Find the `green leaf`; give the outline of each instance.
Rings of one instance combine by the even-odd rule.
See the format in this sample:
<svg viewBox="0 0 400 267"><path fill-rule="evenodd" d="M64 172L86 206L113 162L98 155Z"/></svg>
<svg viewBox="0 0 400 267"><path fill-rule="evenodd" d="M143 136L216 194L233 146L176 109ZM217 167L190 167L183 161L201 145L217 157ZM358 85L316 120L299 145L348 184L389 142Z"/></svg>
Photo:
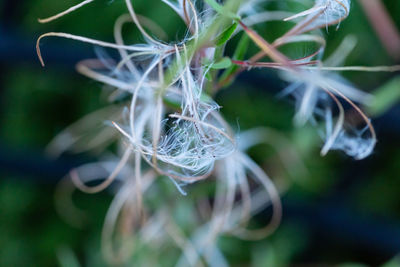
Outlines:
<svg viewBox="0 0 400 267"><path fill-rule="evenodd" d="M200 96L200 99L201 101L209 103L213 101L213 98L209 95L203 92Z"/></svg>
<svg viewBox="0 0 400 267"><path fill-rule="evenodd" d="M230 38L236 29L238 24L237 22L236 22L222 32L216 39L215 44L218 46L220 46L226 43Z"/></svg>
<svg viewBox="0 0 400 267"><path fill-rule="evenodd" d="M400 77L396 77L378 89L373 93L374 98L371 104L368 108L368 111L371 115L378 116L382 114L389 109L394 105L400 100Z"/></svg>
<svg viewBox="0 0 400 267"><path fill-rule="evenodd" d="M205 74L205 77L208 81L212 81L213 80L212 76L208 70Z"/></svg>
<svg viewBox="0 0 400 267"><path fill-rule="evenodd" d="M233 57L233 59L238 60L243 60L247 51L249 44L249 37L245 34L243 34L235 50ZM226 81L226 84L224 81L240 67L236 65L232 65L231 67L224 71L219 80L219 82L224 82L223 86L226 86L230 84L230 81Z"/></svg>
<svg viewBox="0 0 400 267"><path fill-rule="evenodd" d="M224 69L229 68L232 64L231 60L227 57L222 58L219 62L214 63L209 67L212 69Z"/></svg>
<svg viewBox="0 0 400 267"><path fill-rule="evenodd" d="M242 38L241 38L237 47L234 53L234 54L233 58L236 60L243 60L247 51L249 44L249 39L248 35L244 34L243 34Z"/></svg>
<svg viewBox="0 0 400 267"><path fill-rule="evenodd" d="M205 0L206 3L218 13L223 16L228 17L234 20L238 20L241 18L232 12L227 10L222 6L219 4L214 0Z"/></svg>
<svg viewBox="0 0 400 267"><path fill-rule="evenodd" d="M176 101L177 100L170 99L166 97L165 98L164 96L163 101L165 105L170 107L174 109L179 109L177 110L181 109L181 103Z"/></svg>

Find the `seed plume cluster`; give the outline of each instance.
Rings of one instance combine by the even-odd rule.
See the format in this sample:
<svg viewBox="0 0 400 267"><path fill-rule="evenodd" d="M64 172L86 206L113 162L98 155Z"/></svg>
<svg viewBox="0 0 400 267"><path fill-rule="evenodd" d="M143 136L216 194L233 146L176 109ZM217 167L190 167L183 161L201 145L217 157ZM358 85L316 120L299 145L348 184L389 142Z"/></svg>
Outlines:
<svg viewBox="0 0 400 267"><path fill-rule="evenodd" d="M333 24L338 30L340 25L350 14L350 0L316 0L313 5L296 14L285 10L264 10L268 0L227 0L219 3L213 0L160 0L175 12L187 26L187 32L183 40L172 42L160 41L167 38L162 28L149 19L137 14L131 0L124 0L128 11L115 21L113 43L60 32L52 32L41 35L37 42L37 53L43 66L44 62L39 45L42 38L54 36L71 39L91 44L97 47L98 58L85 60L77 64L78 72L102 84L109 94L110 106L88 115L59 134L48 147L48 152L58 156L67 150L77 152L103 149L114 143L118 147L116 155L105 155L100 161L84 165L73 170L67 179L60 183L58 205L62 206L61 200L73 191L73 186L87 193L96 193L110 187L116 194L106 215L102 235L103 255L109 263L127 262L134 256L137 249L145 247L154 251L163 250L163 245L174 243L182 253L177 259L176 266L228 266L227 261L217 245L218 236L231 235L244 239L261 239L273 232L279 224L282 210L278 191L266 173L245 153L249 148L269 141L269 129L254 129L236 134L220 112L221 108L212 98L219 89L229 86L241 72L257 68L275 69L279 77L289 84L279 95L295 99L296 106L295 125L309 123L315 126L324 143L321 150L323 156L330 150L341 150L356 159L363 159L372 152L376 141L375 131L369 119L355 103L367 105L373 96L358 89L339 75L337 71L397 71L399 66L370 68L357 66L342 67L344 60L356 45L354 38L348 36L333 54L326 58L324 54L326 43L324 32ZM175 220L173 211L178 202L184 201L188 185L200 181L211 183L216 187L212 195L195 197L186 216L193 218L189 228L197 230L189 232ZM251 27L270 21L279 21L293 26L284 34L270 43ZM301 58L290 58L279 50L282 45L305 43L317 48ZM158 183L161 178L173 184L179 194L172 200L153 203L155 196L163 194ZM260 229L249 228L251 217L272 205L272 213L269 223ZM122 27L135 26L141 35L142 43L125 43ZM347 122L343 102L348 103L365 126L360 129ZM91 3L96 0L86 0L56 15L38 21L49 23ZM241 38L233 55L226 54L225 48L235 35ZM63 211L67 220L78 226L81 222L71 217L81 212L72 207ZM260 51L246 60L250 41ZM107 55L106 48L118 51L118 59ZM162 260L156 257L146 262L150 267L153 260Z"/></svg>

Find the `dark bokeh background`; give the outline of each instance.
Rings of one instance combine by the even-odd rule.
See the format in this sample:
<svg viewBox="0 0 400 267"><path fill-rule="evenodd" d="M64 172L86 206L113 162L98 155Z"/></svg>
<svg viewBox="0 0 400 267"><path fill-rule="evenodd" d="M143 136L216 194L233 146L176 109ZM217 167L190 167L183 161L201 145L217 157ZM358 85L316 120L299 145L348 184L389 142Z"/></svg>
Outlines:
<svg viewBox="0 0 400 267"><path fill-rule="evenodd" d="M76 73L74 67L79 60L96 56L93 48L85 44L54 38L45 39L41 46L47 65L42 69L37 59L35 49L36 38L44 32L61 31L111 41L113 21L126 10L122 0L109 1L100 0L50 24L38 24L37 18L52 15L72 5L77 1L31 0L2 0L0 4L0 266L52 266L77 259L85 266L97 266L102 261L98 258L100 230L104 215L112 196L107 192L95 195L77 194L75 201L84 209L88 210L90 220L83 229L76 229L64 222L55 212L53 195L56 184L71 168L91 159L92 155L67 155L57 159L48 158L44 153L45 146L60 131L84 115L108 104L101 95L100 85ZM325 157L318 156L321 143L312 128L294 128L292 121L294 108L290 100L276 100L275 94L286 85L272 72L258 70L243 73L235 84L217 94L217 102L223 107L222 112L232 125L240 125L240 131L259 126L269 127L286 139L307 166L308 176L284 170L275 150L267 146L251 150L251 154L271 176L287 185L287 192L283 195L284 215L282 226L272 237L260 242L246 242L225 238L221 240L221 245L231 263L237 266L278 266L292 264L340 264L348 262L372 265L382 264L396 256L400 249L400 104L388 106L383 113L372 117L378 136L378 144L372 156L362 161L355 161L338 152L331 152ZM327 53L332 52L346 35L354 34L360 42L346 61L346 65L388 65L399 64L386 53L357 1L353 1L351 15L341 26L339 31L329 28ZM137 12L155 19L173 39L183 35L184 29L172 12L156 1L135 1ZM373 92L395 77L398 73L385 74L358 73L345 73L345 77L364 90ZM383 1L396 24L400 28L400 2L396 0ZM257 28L262 34L279 35L284 29L280 22ZM131 31L132 40L137 39L136 31ZM264 221L262 214L255 219ZM396 88L400 91L398 78ZM301 55L305 50L299 49Z"/></svg>

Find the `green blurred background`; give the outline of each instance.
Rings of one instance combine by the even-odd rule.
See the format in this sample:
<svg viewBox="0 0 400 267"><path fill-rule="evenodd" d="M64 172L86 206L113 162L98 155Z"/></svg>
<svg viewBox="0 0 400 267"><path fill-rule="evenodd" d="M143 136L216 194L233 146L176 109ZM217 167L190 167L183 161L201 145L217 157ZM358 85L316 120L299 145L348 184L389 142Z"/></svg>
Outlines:
<svg viewBox="0 0 400 267"><path fill-rule="evenodd" d="M37 18L50 16L73 5L76 1L33 0L1 0L0 5L0 249L0 266L73 266L78 260L82 266L104 266L100 256L100 233L105 213L113 196L108 192L92 195L78 193L73 197L78 206L87 211L90 219L82 229L74 228L60 218L54 207L54 193L56 184L71 168L97 157L89 154L66 155L58 159L50 159L44 153L44 148L57 133L86 114L108 104L101 92L101 85L81 76L75 71L74 66L81 59L95 57L94 48L88 45L64 39L50 38L43 40L41 47L47 65L43 69L37 60L34 45L37 37L44 32L61 31L111 41L114 21L120 15L127 12L123 0L100 0L50 24L38 24ZM295 106L289 101L276 99L275 94L286 85L273 72L256 70L252 72L244 72L232 86L221 91L216 97L227 120L239 131L262 126L272 130L271 145L284 138L284 144L278 148L266 145L251 150L250 154L280 186L288 188L283 196L284 212L282 225L274 235L260 242L246 242L231 238L221 238L220 246L233 266L291 266L310 265L377 266L394 258L400 250L400 106L397 100L400 83L398 73L347 73L343 75L360 88L370 92L379 92L384 106L379 114L371 114L378 136L378 144L372 156L362 161L355 161L338 152L331 152L325 157L320 157L319 152L322 143L312 127L294 128L292 121ZM328 41L327 54L331 53L347 35L352 34L358 39L357 47L346 61L346 65L388 65L399 64L386 53L357 1L353 1L350 17L341 24L338 32L332 26L326 34ZM171 40L176 40L185 34L185 28L176 15L158 0L139 0L134 2L137 12L155 20L168 34ZM293 149L308 169L307 175L296 171L296 166L286 169L279 156L279 151L288 148ZM271 23L256 27L257 31L273 38L284 32L287 27L284 23ZM385 0L384 4L400 29L400 2L396 0ZM268 8L302 8L282 2L269 4ZM139 41L137 31L128 29L126 33L128 41ZM293 53L301 56L307 49L299 46ZM261 215L255 219L261 222L266 219ZM395 258L390 264L400 266Z"/></svg>

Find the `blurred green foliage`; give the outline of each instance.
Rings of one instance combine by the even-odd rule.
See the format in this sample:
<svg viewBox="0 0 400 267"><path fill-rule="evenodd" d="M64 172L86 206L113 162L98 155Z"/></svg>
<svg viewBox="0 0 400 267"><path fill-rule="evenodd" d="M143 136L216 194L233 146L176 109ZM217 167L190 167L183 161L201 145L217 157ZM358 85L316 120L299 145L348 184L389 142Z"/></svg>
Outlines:
<svg viewBox="0 0 400 267"><path fill-rule="evenodd" d="M400 77L395 77L387 83L380 88L374 91L374 99L372 104L368 108L369 113L378 116L383 114L383 113L397 104L400 98Z"/></svg>

